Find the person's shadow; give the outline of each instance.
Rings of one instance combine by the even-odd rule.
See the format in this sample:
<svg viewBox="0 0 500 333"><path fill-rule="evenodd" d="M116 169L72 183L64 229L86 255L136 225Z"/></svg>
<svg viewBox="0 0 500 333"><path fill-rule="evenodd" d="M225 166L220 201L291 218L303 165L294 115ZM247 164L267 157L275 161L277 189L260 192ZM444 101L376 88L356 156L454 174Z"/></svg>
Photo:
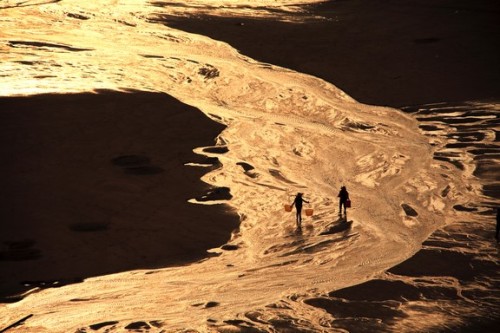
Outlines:
<svg viewBox="0 0 500 333"><path fill-rule="evenodd" d="M328 226L327 227L324 231L319 234L322 235L328 235L335 234L343 232L345 236L346 235L347 235L351 229L353 221L348 221L342 217L339 217L339 218Z"/></svg>

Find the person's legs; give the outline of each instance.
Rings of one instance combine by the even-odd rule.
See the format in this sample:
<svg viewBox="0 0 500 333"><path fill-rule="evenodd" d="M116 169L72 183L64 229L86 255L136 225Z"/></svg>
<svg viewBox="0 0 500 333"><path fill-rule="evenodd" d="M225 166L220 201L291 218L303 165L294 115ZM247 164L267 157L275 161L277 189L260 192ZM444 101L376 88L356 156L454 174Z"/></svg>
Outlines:
<svg viewBox="0 0 500 333"><path fill-rule="evenodd" d="M297 227L300 228L301 228L301 209L297 209L296 217Z"/></svg>
<svg viewBox="0 0 500 333"><path fill-rule="evenodd" d="M344 211L344 216L346 213L346 206L345 201L340 201L339 204L339 215L342 215L342 206Z"/></svg>

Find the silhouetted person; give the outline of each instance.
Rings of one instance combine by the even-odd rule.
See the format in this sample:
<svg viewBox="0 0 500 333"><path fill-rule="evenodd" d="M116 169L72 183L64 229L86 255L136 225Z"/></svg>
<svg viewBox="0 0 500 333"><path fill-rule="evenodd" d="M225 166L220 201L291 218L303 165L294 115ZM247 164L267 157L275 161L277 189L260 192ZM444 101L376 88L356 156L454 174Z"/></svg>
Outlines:
<svg viewBox="0 0 500 333"><path fill-rule="evenodd" d="M346 202L349 198L349 194L345 186L342 186L340 190L338 195L339 199L339 215L342 215L342 205L344 209L344 214L346 214Z"/></svg>
<svg viewBox="0 0 500 333"><path fill-rule="evenodd" d="M296 218L297 228L300 229L301 229L301 223L302 219L301 214L303 202L309 203L308 201L304 200L302 196L303 194L299 192L296 196L291 206L295 206L296 210Z"/></svg>
<svg viewBox="0 0 500 333"><path fill-rule="evenodd" d="M500 241L499 237L500 229L500 207L497 207L496 224L496 230L495 237L497 240L498 243Z"/></svg>

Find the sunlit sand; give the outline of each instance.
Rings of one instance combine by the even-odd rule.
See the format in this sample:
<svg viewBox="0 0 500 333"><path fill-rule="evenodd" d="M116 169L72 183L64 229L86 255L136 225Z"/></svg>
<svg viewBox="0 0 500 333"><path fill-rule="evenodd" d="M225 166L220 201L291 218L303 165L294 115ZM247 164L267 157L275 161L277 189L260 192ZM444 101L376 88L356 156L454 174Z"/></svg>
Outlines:
<svg viewBox="0 0 500 333"><path fill-rule="evenodd" d="M84 281L55 288L35 287L16 302L0 304L0 330L30 314L34 315L8 332L120 332L138 330L146 332L269 332L280 323L296 332L335 332L335 315L348 318L364 311L362 300L382 302L390 311L373 316L397 332L425 331L461 323L447 315L457 302L452 295L425 302L437 285L446 294L462 295L455 310L459 317L473 310L467 302L499 282L494 278L480 280L445 265L451 261L467 265L471 251L460 247L460 240L449 246L456 251L442 252L442 264L449 276L417 269L427 264L435 246L460 223L489 221L498 198L484 199L481 177L495 181L498 159L485 159L478 169L473 155L466 154L459 144L472 137L450 119L466 116L457 105L428 105L400 110L360 103L330 83L316 77L249 58L226 43L168 27L168 18L206 14L277 19L298 24L302 20L322 20L306 12L301 5L317 1L237 1L172 1L167 4L138 1L65 1L51 3L3 1L0 20L1 56L0 96L24 98L35 94L72 93L84 105L95 92L102 100L87 107L101 106L104 117L93 126L99 115L81 109L82 122L70 128L79 133L63 136L66 119L53 115L41 135L53 135L50 140L20 138L28 158L37 143L56 160L66 161L68 170L93 169L92 173L78 173L77 191L84 191L86 183L98 185L87 205L74 206L98 211L68 222L64 232L81 235L124 232L120 244L101 244L100 253L87 253L128 263L112 272L96 267ZM498 117L498 103L475 103L466 106L482 110L465 124L479 123L475 138L498 154L498 135L487 127ZM312 217L304 216L301 231L295 229L294 214L282 209L301 191L315 210ZM337 194L341 185L347 185L353 205L345 220L338 216ZM497 254L492 244L478 240L486 257L470 259L478 266L495 267ZM6 265L0 283L10 286L9 277L19 278L22 262ZM55 180L65 169L47 166L43 155L37 161ZM498 308L498 294L477 309L477 316L486 316L485 308ZM36 162L24 170L27 179L36 178ZM117 106L113 98L130 95L130 104ZM128 243L137 255L128 261L124 255ZM145 218L133 220L122 213L126 209ZM22 116L17 125L28 133L33 130L23 122ZM72 148L84 141L87 146L76 154ZM20 105L5 97L0 106ZM146 100L154 99L148 112L141 108ZM46 95L38 103L49 103L57 97ZM35 114L42 123L49 108ZM380 289L397 290L400 294L376 293ZM82 258L60 257L77 265ZM142 243L150 250L141 260ZM199 137L178 134L202 131ZM53 152L44 146L67 147ZM463 237L477 237L460 228ZM109 245L115 253L102 254ZM40 219L58 218L40 213ZM73 174L60 182L71 183ZM165 259L160 244L165 241ZM134 229L137 222L146 229ZM37 269L43 271L43 257ZM447 311L433 312L436 306Z"/></svg>

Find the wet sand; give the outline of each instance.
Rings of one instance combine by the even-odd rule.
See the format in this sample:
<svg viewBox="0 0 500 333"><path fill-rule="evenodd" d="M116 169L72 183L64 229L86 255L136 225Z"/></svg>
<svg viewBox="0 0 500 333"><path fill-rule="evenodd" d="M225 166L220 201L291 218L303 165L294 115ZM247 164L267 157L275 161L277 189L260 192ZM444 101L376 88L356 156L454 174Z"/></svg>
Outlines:
<svg viewBox="0 0 500 333"><path fill-rule="evenodd" d="M322 308L334 316L333 327L358 332L391 332L403 329L408 313L429 316L438 308L435 324L438 328L439 313L447 313L458 320L444 324L439 332L490 332L497 328L500 291L494 281L500 276L494 259L497 255L493 239L495 207L500 197L498 190L498 133L493 141L485 140L485 133L491 132L498 124L498 110L488 105L488 101L497 101L500 96L500 73L496 57L500 49L492 32L498 30L498 3L491 1L450 3L446 1L416 1L390 2L354 1L332 1L310 8L312 13L325 16L332 20L302 24L264 21L238 17L230 18L200 17L193 19L164 18L167 25L224 41L252 58L316 76L332 83L363 103L401 107L407 112L416 113L424 133L430 137L444 126L454 127L456 134L448 134L448 149L460 148L472 155L477 167L474 173L482 182L484 197L481 202L457 204L455 209L475 214L485 217L482 223L464 221L436 231L423 245L423 249L406 261L388 271L382 278L330 293L327 297L307 300L307 304ZM436 152L435 159L450 161L450 168L464 169L464 161L456 153ZM460 306L472 302L489 314L481 317L453 313ZM468 102L478 100L482 102L478 106ZM412 305L421 301L428 307ZM460 115L448 115L459 110Z"/></svg>
<svg viewBox="0 0 500 333"><path fill-rule="evenodd" d="M2 227L0 233L0 297L12 296L16 293L36 287L55 287L78 281L88 277L141 268L151 268L182 264L207 257L207 249L221 246L230 238L230 234L238 225L239 217L225 205L199 205L188 203L188 199L205 197L205 201L223 199L213 195L218 192L199 179L217 165L217 159L195 154L192 150L199 147L211 147L224 126L209 119L201 112L164 94L137 92L126 93L102 91L97 94L42 95L30 97L0 97L0 121L3 127L0 137L0 149L3 159L0 168L3 179L0 191ZM190 162L212 165L212 167L184 166ZM17 298L2 298L7 303Z"/></svg>
<svg viewBox="0 0 500 333"><path fill-rule="evenodd" d="M187 107L164 95L111 93L102 95L48 96L1 100L2 124L9 123L2 135L2 150L7 162L2 165L4 175L12 175L2 191L6 208L2 220L12 221L2 239L1 258L10 275L1 281L3 293L8 294L21 288L19 282L28 280L29 286L56 286L86 277L123 270L181 264L207 256L205 249L223 244L237 224L237 216L229 214L223 206L195 206L185 203L188 198L216 199L219 193L227 200L230 189L211 190L198 179L208 170L183 166L187 162L215 163L190 153L194 147L213 145L213 139L223 128L195 112L181 113ZM463 101L498 97L497 43L491 32L496 11L492 1L452 7L445 2L411 1L390 4L366 1L337 1L310 8L331 17L333 21L311 22L305 25L247 20L239 18L221 19L197 17L191 21L164 17L168 25L226 41L252 58L318 76L336 85L361 102L394 106L419 105L443 101ZM446 302L468 302L486 298L486 303L477 302L495 315L498 297L488 288L494 286L496 267L470 249L481 249L491 237L488 224L479 227L465 223L438 231L426 241L424 249L382 277L357 286L330 293L328 297L308 300L308 304L321 307L334 315L333 327L371 332L398 331L393 328L410 313L422 311L411 302L436 303L431 312ZM488 331L495 327L495 317L474 318L456 327L448 326L451 331ZM491 203L477 203L486 217L493 219ZM196 133L186 133L185 128L196 128L209 131L202 138ZM477 208L457 203L457 207L477 212ZM204 150L213 153L224 153L223 147ZM460 282L443 286L441 278ZM200 225L200 216L214 224ZM462 162L453 160L449 167L459 167ZM448 264L450 260L456 261L463 270ZM482 255L496 257L489 248ZM162 112L165 105L176 114ZM3 112L11 104L15 112ZM48 141L39 141L41 132ZM476 278L483 289L477 288ZM482 169L481 174L492 174Z"/></svg>
<svg viewBox="0 0 500 333"><path fill-rule="evenodd" d="M254 59L313 75L332 83L360 102L371 104L397 107L442 102L460 102L481 99L497 98L500 94L500 73L497 57L500 51L495 32L499 29L498 17L500 9L497 2L492 0L458 2L421 0L389 1L348 0L344 1L329 1L323 4L309 7L311 13L330 19L300 24L243 18L222 18L198 16L194 19L164 18L167 25L227 42L242 53Z"/></svg>

